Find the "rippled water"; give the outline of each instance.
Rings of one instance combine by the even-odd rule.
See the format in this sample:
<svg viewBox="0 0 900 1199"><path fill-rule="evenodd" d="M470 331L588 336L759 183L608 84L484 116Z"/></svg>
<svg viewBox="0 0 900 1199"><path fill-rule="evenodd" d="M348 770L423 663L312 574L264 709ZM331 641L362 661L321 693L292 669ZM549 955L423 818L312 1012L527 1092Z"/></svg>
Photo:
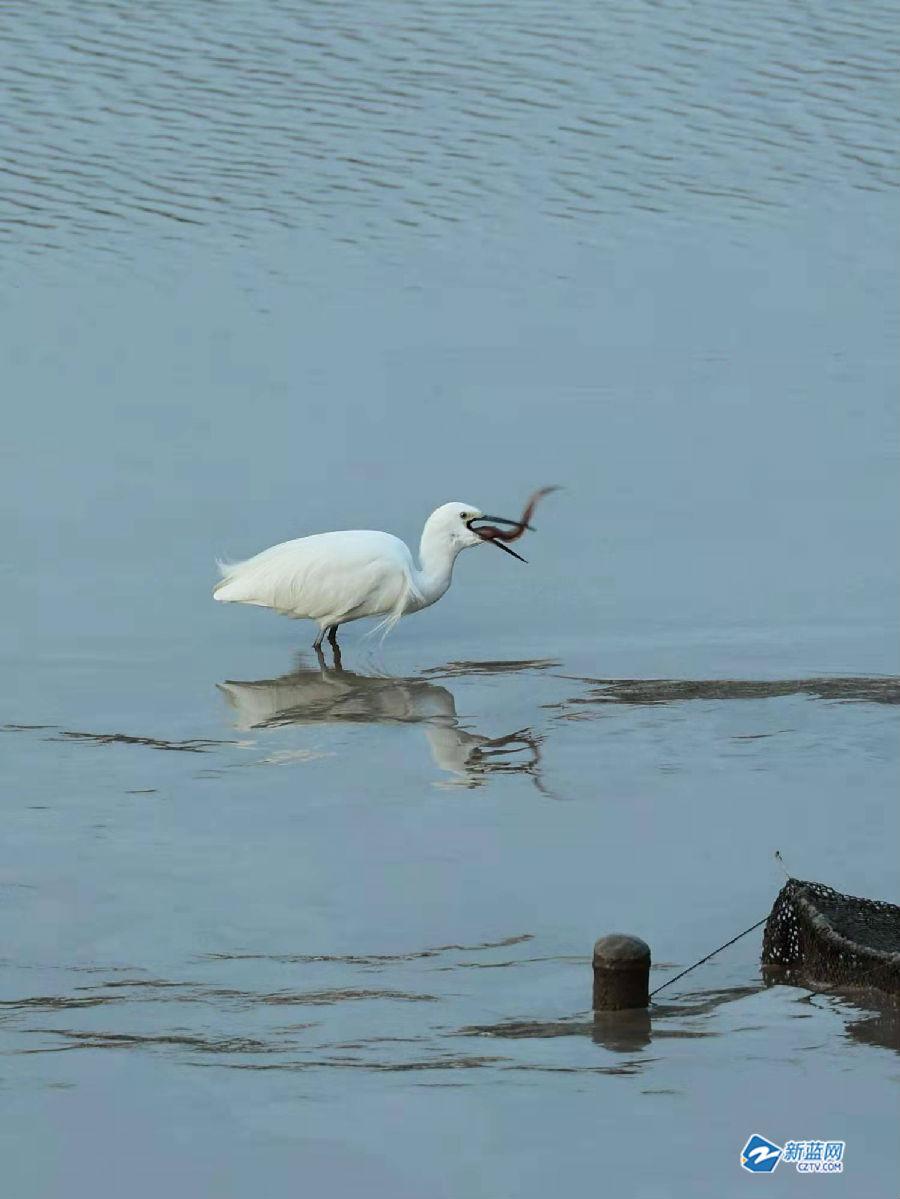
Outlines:
<svg viewBox="0 0 900 1199"><path fill-rule="evenodd" d="M644 935L654 950L654 987L765 915L788 870L857 894L897 899L897 223L896 7L885 5L657 5L265 4L7 4L0 42L4 381L0 479L4 512L1 732L4 780L0 973L4 1184L16 1198L284 1193L529 1197L601 1189L645 1199L736 1194L746 1136L846 1138L845 1194L893 1195L897 1014L868 1000L762 985L757 931L658 995L648 1013L615 1022L590 1015L591 942L616 928ZM380 643L348 629L341 668L314 661L308 627L210 601L215 561L324 527L385 527L413 541L428 510L451 497L505 512L543 483L565 484L542 508L522 566L492 553L464 555L449 596ZM783 1166L765 1187L793 1195L796 1176Z"/></svg>
<svg viewBox="0 0 900 1199"><path fill-rule="evenodd" d="M614 218L630 222L640 213L742 225L811 203L835 210L855 189L881 193L897 185L898 105L889 45L897 36L896 6L875 3L820 6L616 3L559 8L548 4L390 3L368 6L265 1L237 4L8 4L5 24L3 88L12 103L4 161L11 181L2 228L19 253L73 252L75 247L131 256L137 230L183 241L201 229L220 245L264 243L275 229L311 229L354 244L389 243L473 222L495 229L523 208L551 220L577 222L576 240L589 239Z"/></svg>

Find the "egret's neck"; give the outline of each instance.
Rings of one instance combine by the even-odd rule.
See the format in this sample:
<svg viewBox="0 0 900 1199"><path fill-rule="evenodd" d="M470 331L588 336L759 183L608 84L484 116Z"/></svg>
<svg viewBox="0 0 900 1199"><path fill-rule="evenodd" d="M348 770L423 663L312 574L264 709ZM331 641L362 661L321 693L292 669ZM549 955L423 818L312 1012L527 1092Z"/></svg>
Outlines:
<svg viewBox="0 0 900 1199"><path fill-rule="evenodd" d="M456 558L462 547L452 541L444 534L429 530L427 525L421 537L419 553L420 566L416 582L427 604L433 603L445 593L451 582L453 568Z"/></svg>

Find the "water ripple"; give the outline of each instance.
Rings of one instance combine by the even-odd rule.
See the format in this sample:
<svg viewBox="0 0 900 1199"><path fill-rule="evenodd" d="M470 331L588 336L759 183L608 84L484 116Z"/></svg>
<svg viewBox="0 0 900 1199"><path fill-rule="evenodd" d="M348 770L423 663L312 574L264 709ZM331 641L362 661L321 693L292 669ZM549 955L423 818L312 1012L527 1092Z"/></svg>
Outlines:
<svg viewBox="0 0 900 1199"><path fill-rule="evenodd" d="M492 953L532 939L520 933L479 945L450 945L397 954L322 955L208 954L203 958L214 977L206 981L144 977L132 966L123 979L113 967L101 982L52 995L28 995L0 1001L0 1022L10 1035L5 1052L13 1056L105 1051L162 1054L190 1067L219 1065L228 1069L279 1072L360 1070L375 1073L474 1071L628 1075L644 1072L659 1059L650 1047L759 1029L767 986L755 976L741 983L681 994L638 1011L610 1013L568 1012L539 998L544 987L577 969L589 997L589 959L571 954L491 961ZM505 1001L503 987L485 993L466 971L473 963L458 956L480 950L489 956L484 965L540 967L541 976L532 979L534 1006L531 1011L495 1012L492 1005ZM832 996L821 1001L847 1011L846 1035L896 1047L896 1023ZM260 962L268 962L277 975L317 982L316 987L267 989L240 985L245 960L252 960L253 977L258 981ZM444 969L456 972L438 994L425 993L416 986L433 955L456 955ZM391 976L388 987L371 987L359 974L375 961ZM316 1018L283 1023L290 1007L316 1008ZM811 997L799 989L792 1000L797 1017L808 1017ZM503 1044L504 1054L483 1053L478 1046L487 1038ZM505 999L520 1005L523 993L508 989ZM337 975L338 985L324 985Z"/></svg>
<svg viewBox="0 0 900 1199"><path fill-rule="evenodd" d="M8 4L0 62L5 109L7 187L0 207L0 231L22 255L88 246L128 256L130 239L171 229L177 237L247 238L261 226L317 230L343 241L374 242L392 238L399 227L433 235L449 223L503 221L512 203L579 225L589 237L600 219L638 210L672 219L745 220L792 209L813 193L827 193L833 203L850 188L881 190L897 186L897 106L891 95L894 73L888 45L898 22L890 8L858 8L847 0L812 14L773 3L724 8L707 1L689 8L642 2L569 7L561 29L558 10L541 0L500 9L434 0L395 0L367 8L364 27L350 2L285 4L275 0L197 8L168 1L139 9L119 3Z"/></svg>

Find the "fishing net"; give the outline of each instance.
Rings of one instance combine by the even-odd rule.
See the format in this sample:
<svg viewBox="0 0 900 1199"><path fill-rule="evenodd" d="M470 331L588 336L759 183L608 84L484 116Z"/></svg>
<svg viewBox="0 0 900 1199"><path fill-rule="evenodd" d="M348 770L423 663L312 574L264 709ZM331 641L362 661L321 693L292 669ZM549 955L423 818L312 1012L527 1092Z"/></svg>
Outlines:
<svg viewBox="0 0 900 1199"><path fill-rule="evenodd" d="M815 989L846 988L873 988L900 1000L900 905L847 895L821 884L790 879L778 894L766 924L763 937L762 960L763 967L778 968L784 979Z"/></svg>

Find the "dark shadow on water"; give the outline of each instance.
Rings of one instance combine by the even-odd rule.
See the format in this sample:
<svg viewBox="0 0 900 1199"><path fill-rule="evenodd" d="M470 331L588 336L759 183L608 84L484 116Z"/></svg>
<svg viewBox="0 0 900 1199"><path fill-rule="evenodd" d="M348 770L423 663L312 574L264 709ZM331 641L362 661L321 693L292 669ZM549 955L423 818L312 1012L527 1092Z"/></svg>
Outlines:
<svg viewBox="0 0 900 1199"><path fill-rule="evenodd" d="M66 730L54 725L40 725L8 723L0 726L0 731L13 732L50 732L54 735L43 738L44 741L78 743L89 745L125 745L145 747L172 752L204 753L223 745L233 744L232 740L222 739L194 738L182 740L170 740L148 736L127 734L122 732L101 732Z"/></svg>
<svg viewBox="0 0 900 1199"><path fill-rule="evenodd" d="M562 666L561 661L550 659L536 659L534 660L458 661L450 662L442 666L427 668L422 671L423 676L431 678L453 678L544 671Z"/></svg>
<svg viewBox="0 0 900 1199"><path fill-rule="evenodd" d="M459 952L483 952L497 948L507 948L533 940L533 934L517 934L498 940L469 945L463 944L451 944L392 954L314 954L292 953L275 954L241 953L219 953L202 955L201 961L262 960L292 964L335 963L353 966L358 966L380 970L395 964L412 962Z"/></svg>
<svg viewBox="0 0 900 1199"><path fill-rule="evenodd" d="M76 988L69 994L28 996L0 1003L0 1022L30 1038L14 1053L49 1054L78 1050L105 1050L164 1053L189 1064L258 1071L354 1070L395 1073L492 1070L497 1072L632 1075L648 1071L664 1054L665 1041L733 1038L743 1030L732 1023L710 1022L709 1017L733 1002L755 997L768 988L765 980L685 994L670 1002L653 1002L648 1009L616 1012L581 1012L555 1018L503 1018L489 1024L449 1027L440 1015L446 993L409 988L410 975L392 977L386 986L352 985L352 973L339 987L260 990L204 982L132 977ZM318 963L344 963L349 970L407 971L422 959L504 950L532 939L525 933L478 945L453 944L395 954L322 955L308 954L205 954L200 960L213 963L267 958L293 968ZM843 1018L846 1036L858 1043L896 1050L900 1047L900 1011L841 996L801 996L799 1016L825 1004ZM543 1049L533 1057L524 1042L574 1038L613 1055L612 1060L570 1053L551 1061ZM348 1039L340 1024L332 1025L330 1012L347 1006L374 1006L369 1028ZM80 1009L110 1007L110 1022L127 1027L59 1027L54 1018L66 1013L72 1021ZM409 1006L402 1033L384 1031L383 1004ZM485 1038L508 1043L509 1053L481 1053L466 1039ZM514 962L494 962L498 966L551 962L558 959L524 957ZM277 1024L265 1027L265 1012L285 1014ZM470 963L463 957L451 967L462 969Z"/></svg>
<svg viewBox="0 0 900 1199"><path fill-rule="evenodd" d="M762 969L765 986L790 986L806 992L805 1001L816 1006L829 1005L845 1019L845 1037L858 1043L891 1050L900 1053L900 1007L896 998L874 988L848 988L810 981L799 972L787 968L767 966Z"/></svg>
<svg viewBox="0 0 900 1199"><path fill-rule="evenodd" d="M612 1052L626 1054L640 1053L655 1040L701 1038L722 1035L716 1030L690 1026L693 1020L708 1015L727 1003L746 998L764 989L764 983L694 993L675 1003L664 1004L653 1003L649 1008L581 1014L551 1021L529 1020L500 1021L494 1024L468 1026L457 1031L460 1036L483 1036L510 1039L548 1039L562 1037L590 1038L594 1043ZM643 1064L640 1058L630 1064L635 1071Z"/></svg>
<svg viewBox="0 0 900 1199"><path fill-rule="evenodd" d="M889 1049L900 1053L900 1008L886 1004L878 1007L873 1004L873 1011L866 1011L858 1007L860 1018L848 1021L845 1034L851 1039L861 1044L870 1045ZM848 1003L842 1005L845 1012L854 1010L857 1005Z"/></svg>
<svg viewBox="0 0 900 1199"><path fill-rule="evenodd" d="M891 676L819 678L786 680L740 680L604 679L570 676L575 681L588 685L590 691L559 706L594 704L653 705L699 700L708 701L758 700L801 695L820 700L840 702L865 702L891 705L900 703L900 679Z"/></svg>
<svg viewBox="0 0 900 1199"><path fill-rule="evenodd" d="M233 712L235 728L244 731L313 724L415 724L422 727L436 765L452 777L457 786L480 787L493 775L512 773L528 776L542 793L553 797L541 773L542 745L553 720L586 720L605 709L650 707L699 701L708 703L775 699L798 696L829 703L863 703L893 706L900 704L900 678L893 676L861 676L771 680L605 679L564 674L558 660L455 661L426 669L416 676L367 675L343 668L339 651L330 667L322 655L315 667L301 662L293 671L276 678L243 681L227 680L217 685ZM452 679L525 674L582 684L582 692L564 700L539 703L547 728L524 727L494 738L465 728L459 717L453 692L444 683ZM235 740L200 737L173 740L137 732L77 730L33 722L11 722L0 725L0 732L36 735L47 741L92 746L128 746L180 753L207 754L233 744ZM775 731L735 736L736 741L755 741L776 735Z"/></svg>
<svg viewBox="0 0 900 1199"><path fill-rule="evenodd" d="M76 741L99 745L121 744L143 746L165 751L200 753L206 752L211 749L231 742L219 739L190 739L177 741L120 733L101 733L63 730L56 736L47 740Z"/></svg>

